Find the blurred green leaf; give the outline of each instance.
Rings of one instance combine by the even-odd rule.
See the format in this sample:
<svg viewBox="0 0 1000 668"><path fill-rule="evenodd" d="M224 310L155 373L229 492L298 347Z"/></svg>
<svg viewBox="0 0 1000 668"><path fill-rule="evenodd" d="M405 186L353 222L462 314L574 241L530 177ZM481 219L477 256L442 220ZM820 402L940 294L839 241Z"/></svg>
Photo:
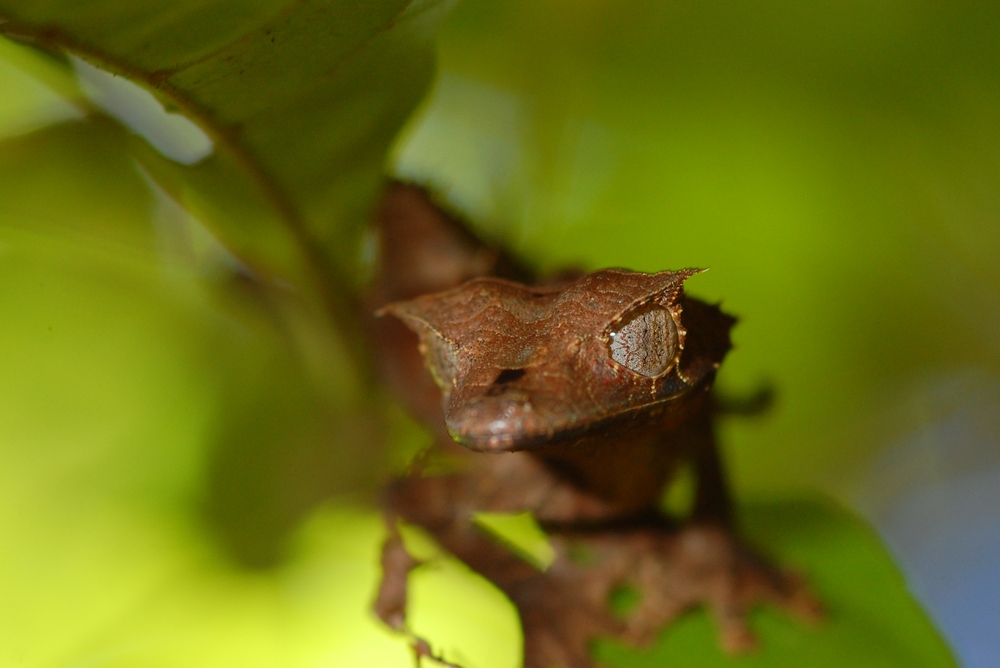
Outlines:
<svg viewBox="0 0 1000 668"><path fill-rule="evenodd" d="M119 126L106 119L98 119L52 125L30 134L0 140L0 180L3 198L0 202L0 222L8 232L18 230L39 239L82 242L91 250L103 249L109 258L128 260L149 267L156 263L158 249L155 228L150 220L154 198L127 153L128 137Z"/></svg>
<svg viewBox="0 0 1000 668"><path fill-rule="evenodd" d="M218 530L242 559L256 563L274 562L290 529L317 503L335 493L371 496L387 449L374 447L381 428L364 392L366 352L361 345L353 294L360 284L359 237L382 179L383 158L393 135L427 87L432 69L431 35L446 3L431 2L321 3L289 7L281 3L196 3L155 6L114 3L0 3L1 31L48 49L62 49L149 88L168 109L181 109L214 139L214 152L190 165L178 162L169 140L152 136L156 125L176 121L157 109L157 101L84 64L74 64L90 102L58 72L59 58L34 57L20 46L6 48L22 67L69 95L85 109L105 108L150 141L112 132L127 179L147 196L148 213L107 216L101 200L113 198L110 188L85 217L66 206L75 194L46 199L35 189L19 189L20 180L45 178L36 171L15 174L3 185L10 189L7 223L41 230L38 220L47 220L52 232L90 234L95 247L137 225L145 248L141 257L134 248L117 249L132 261L155 263L154 254L177 242L187 254L198 225L183 220L178 228L154 231L153 207L183 205L185 214L209 225L233 253L256 270L257 285L231 277L217 290L215 307L240 320L257 337L242 371L234 375L215 431L206 508ZM46 165L46 154L30 144L42 140L32 137L22 149L12 145L5 157L13 163ZM54 170L87 172L81 161L100 159L101 151L81 146L73 163L55 162ZM155 201L126 154L136 158L159 192ZM81 125L59 128L68 143L80 142ZM268 274L294 284L292 290L274 286ZM53 172L47 185L73 186Z"/></svg>
<svg viewBox="0 0 1000 668"><path fill-rule="evenodd" d="M75 85L72 76L63 65L35 50L6 39L0 39L0 90L4 91L6 99L4 104L0 105L0 138L24 133L55 122L84 116L80 104L82 95Z"/></svg>
<svg viewBox="0 0 1000 668"><path fill-rule="evenodd" d="M65 49L115 74L123 75L155 92L170 109L179 109L201 126L215 142L215 152L193 168L167 164L151 153L145 156L155 177L177 171L179 180L164 179L178 198L190 205L245 262L316 292L332 306L339 327L350 335L356 331L345 296L357 285L358 240L382 177L384 156L395 133L425 91L432 73L431 37L445 2L396 0L294 4L276 1L238 2L232 0L140 3L104 2L44 2L0 1L0 31L50 47Z"/></svg>
<svg viewBox="0 0 1000 668"><path fill-rule="evenodd" d="M300 437L331 429L321 408L327 400L259 301L237 290L224 290L163 249L172 232L150 188L129 157L126 132L103 118L60 124L0 142L0 364L0 646L0 665L38 666L85 663L124 666L312 666L316 656L386 665L406 662L406 649L364 614L376 574L376 552L381 530L377 517L339 510L318 514L293 546L287 536L330 490L329 478L359 478L376 472L342 458L363 455L342 448L343 432L302 443ZM226 482L252 469L262 450L283 455L264 464L265 474L235 492ZM245 570L238 561L273 566L275 549L294 556L283 569ZM226 501L245 501L248 517L226 517ZM256 543L239 542L247 522L261 530Z"/></svg>

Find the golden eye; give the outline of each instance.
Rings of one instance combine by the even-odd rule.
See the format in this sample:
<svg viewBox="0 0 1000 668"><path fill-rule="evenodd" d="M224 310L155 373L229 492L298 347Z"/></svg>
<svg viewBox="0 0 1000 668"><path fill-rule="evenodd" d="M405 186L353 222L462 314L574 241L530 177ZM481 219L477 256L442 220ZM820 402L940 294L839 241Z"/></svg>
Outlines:
<svg viewBox="0 0 1000 668"><path fill-rule="evenodd" d="M634 372L652 378L659 377L671 369L674 363L678 347L678 339L677 326L671 314L664 308L655 305L642 308L627 316L616 329L611 331L609 342L612 359Z"/></svg>

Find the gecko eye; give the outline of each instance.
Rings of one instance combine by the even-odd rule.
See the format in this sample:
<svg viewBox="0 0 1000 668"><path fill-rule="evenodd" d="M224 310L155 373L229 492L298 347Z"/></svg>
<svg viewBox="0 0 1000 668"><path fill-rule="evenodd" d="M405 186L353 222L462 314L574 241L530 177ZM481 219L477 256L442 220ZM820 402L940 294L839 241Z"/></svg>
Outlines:
<svg viewBox="0 0 1000 668"><path fill-rule="evenodd" d="M616 329L611 331L609 343L612 359L634 372L652 378L663 375L673 366L678 348L678 339L677 326L670 312L660 306L652 305L641 308L625 317Z"/></svg>

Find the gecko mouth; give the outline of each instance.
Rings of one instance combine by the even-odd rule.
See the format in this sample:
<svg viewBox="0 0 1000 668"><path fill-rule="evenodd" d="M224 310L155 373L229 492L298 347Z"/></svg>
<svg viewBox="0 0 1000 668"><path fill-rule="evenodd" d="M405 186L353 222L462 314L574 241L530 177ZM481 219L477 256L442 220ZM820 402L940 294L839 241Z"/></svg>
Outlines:
<svg viewBox="0 0 1000 668"><path fill-rule="evenodd" d="M560 395L527 391L512 380L507 384L493 384L477 397L465 402L455 402L446 412L446 424L449 432L456 441L473 450L484 452L500 452L530 449L578 432L581 425L579 406L574 408L566 398Z"/></svg>
<svg viewBox="0 0 1000 668"><path fill-rule="evenodd" d="M532 393L518 386L528 372L522 368L505 368L500 370L490 385L480 390L480 396L456 402L446 411L446 421L449 432L458 441L471 449L483 451L502 451L516 449L519 442L537 430L540 423Z"/></svg>
<svg viewBox="0 0 1000 668"><path fill-rule="evenodd" d="M456 440L474 450L487 451L502 451L516 449L522 441L533 440L544 422L535 405L526 393L494 385L481 397L456 410L449 411L446 420L449 431Z"/></svg>

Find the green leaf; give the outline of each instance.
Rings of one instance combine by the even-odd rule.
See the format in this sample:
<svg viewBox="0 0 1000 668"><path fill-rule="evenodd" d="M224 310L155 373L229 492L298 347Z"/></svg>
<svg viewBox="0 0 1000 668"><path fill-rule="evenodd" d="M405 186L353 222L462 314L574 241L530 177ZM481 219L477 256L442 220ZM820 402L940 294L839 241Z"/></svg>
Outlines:
<svg viewBox="0 0 1000 668"><path fill-rule="evenodd" d="M109 261L130 262L150 267L156 258L157 244L155 229L149 220L153 202L152 194L127 154L128 138L120 127L106 119L97 119L51 125L36 132L0 140L0 222L6 235L16 230L33 237L66 244L85 243L83 247L93 251L101 249ZM103 192L108 196L94 196Z"/></svg>
<svg viewBox="0 0 1000 668"><path fill-rule="evenodd" d="M364 614L376 574L379 519L341 509L319 514L291 546L287 535L331 475L357 479L366 469L345 461L337 437L311 440L305 454L297 436L331 427L315 415L324 398L255 303L227 306L197 272L163 263L158 249L165 240L153 214L156 200L127 154L128 139L119 127L100 118L60 124L0 142L0 353L0 639L0 664L35 667L81 663L120 666L305 666L326 655L333 663L391 665L406 662L406 650ZM217 511L228 490L216 467L238 477L252 470L262 442L283 455L271 466L260 498L244 498L249 513L277 497L278 503L253 517L267 545L233 545L242 526ZM245 562L270 562L275 546L296 556L282 569L247 569L230 556L234 551Z"/></svg>
<svg viewBox="0 0 1000 668"><path fill-rule="evenodd" d="M388 449L372 446L381 427L368 401L367 368L354 295L363 278L359 262L359 240L381 182L386 151L397 130L427 88L433 69L432 34L447 2L201 2L186 3L72 3L0 2L0 31L46 49L65 50L116 75L116 79L76 60L79 88L60 53L48 58L5 41L3 53L86 111L104 107L144 137L112 131L116 164L133 156L156 184L157 199L127 163L128 179L144 193L150 207L183 207L181 223L165 235L196 236L204 222L242 262L250 264L260 282L251 291L239 286L230 266L199 268L235 285L215 285L214 307L254 333L253 346L231 346L232 357L245 354L238 373L222 373L219 382L231 384L213 435L215 450L206 470L212 485L205 501L212 524L237 555L249 563L271 563L281 555L288 532L321 500L336 493L370 498ZM59 170L86 172L85 160L100 161L103 149L72 151L72 163L55 161L48 183L61 197L40 197L44 175L13 173L4 185L11 189L2 223L43 231L38 219L52 220L48 233L74 231L94 242L138 227L146 249L132 260L153 265L166 245L147 214L103 215L100 206L74 209ZM147 121L185 125L178 114L165 114L160 105L194 120L211 139L211 152L202 159L178 160L175 146L154 137ZM10 144L5 159L45 165L46 153L33 150L34 138L23 149ZM67 124L46 141L74 145L92 130ZM92 198L101 203L118 195L110 188ZM127 78L155 94L156 98L121 83ZM36 188L18 188L27 177ZM93 210L96 216L79 216L77 210Z"/></svg>
<svg viewBox="0 0 1000 668"><path fill-rule="evenodd" d="M0 39L0 88L7 97L4 104L0 105L0 138L27 132L61 120L80 117L84 114L80 108L83 96L63 64L57 62L43 54L7 39Z"/></svg>
<svg viewBox="0 0 1000 668"><path fill-rule="evenodd" d="M430 40L446 2L397 0L295 3L276 1L247 2L228 0L175 2L47 2L6 0L0 3L0 31L53 48L63 48L113 73L125 76L155 92L169 108L181 110L215 140L215 152L195 167L176 166L148 151L144 157L150 171L202 217L245 262L317 292L332 310L338 325L347 333L357 332L346 296L357 284L358 240L381 180L385 153L397 131L425 91L434 68Z"/></svg>

